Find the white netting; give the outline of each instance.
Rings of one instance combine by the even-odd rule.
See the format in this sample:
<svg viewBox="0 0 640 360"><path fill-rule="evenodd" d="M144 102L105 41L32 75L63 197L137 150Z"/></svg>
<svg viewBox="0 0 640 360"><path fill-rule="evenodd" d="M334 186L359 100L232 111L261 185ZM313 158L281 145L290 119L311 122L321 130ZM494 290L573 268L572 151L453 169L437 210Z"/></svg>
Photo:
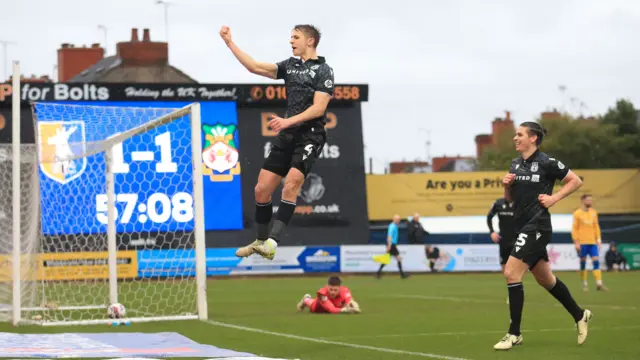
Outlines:
<svg viewBox="0 0 640 360"><path fill-rule="evenodd" d="M195 258L191 131L191 121L188 109L109 107L62 104L38 103L33 107L39 163L40 216L30 208L24 207L34 220L41 217L40 247L36 277L29 280L37 281L39 290L36 302L41 309L35 309L22 317L47 322L91 322L107 320L107 308L110 303L107 236L107 195L105 150L111 148L115 186L116 209L118 301L126 307L128 317L139 318L197 315L197 292L195 276ZM28 204L31 196L22 200ZM1 193L3 203L8 200Z"/></svg>
<svg viewBox="0 0 640 360"><path fill-rule="evenodd" d="M0 144L0 321L10 321L12 316L12 271L13 263L12 259L13 243L12 237L13 233L13 184L12 179L14 158L11 144ZM35 149L33 145L21 145L20 158L20 191L21 197L20 206L21 220L20 224L22 238L21 245L21 270L22 278L26 280L33 277L37 269L36 255L39 249L38 224L37 217L33 216L38 213L37 181L35 181L36 167ZM28 309L38 306L38 288L36 282L26 281L21 285L21 293L22 305Z"/></svg>

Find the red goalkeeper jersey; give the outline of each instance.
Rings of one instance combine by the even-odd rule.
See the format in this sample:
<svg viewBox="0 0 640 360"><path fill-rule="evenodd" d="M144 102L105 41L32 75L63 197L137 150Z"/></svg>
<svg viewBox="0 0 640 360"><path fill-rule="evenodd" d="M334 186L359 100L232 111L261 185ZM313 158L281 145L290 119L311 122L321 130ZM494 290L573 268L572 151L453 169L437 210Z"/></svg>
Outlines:
<svg viewBox="0 0 640 360"><path fill-rule="evenodd" d="M340 292L336 298L329 298L328 286L326 286L317 291L317 300L322 307L329 312L337 312L352 300L352 296L350 291L347 287L343 286L340 287Z"/></svg>

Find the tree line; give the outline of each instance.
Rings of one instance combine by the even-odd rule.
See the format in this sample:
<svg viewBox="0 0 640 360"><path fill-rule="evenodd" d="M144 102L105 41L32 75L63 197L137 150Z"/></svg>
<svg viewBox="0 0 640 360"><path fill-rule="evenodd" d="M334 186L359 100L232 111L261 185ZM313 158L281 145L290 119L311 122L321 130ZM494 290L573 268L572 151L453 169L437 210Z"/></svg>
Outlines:
<svg viewBox="0 0 640 360"><path fill-rule="evenodd" d="M549 131L539 149L553 157L561 160L573 169L599 169L632 168L640 167L640 129L637 110L629 100L621 99L604 114L589 118L575 117L568 114L558 114L558 116L543 119L539 117L536 121ZM513 158L520 156L514 149L513 138L516 132L509 130L500 134L495 144L485 148L478 161L479 170L507 170Z"/></svg>

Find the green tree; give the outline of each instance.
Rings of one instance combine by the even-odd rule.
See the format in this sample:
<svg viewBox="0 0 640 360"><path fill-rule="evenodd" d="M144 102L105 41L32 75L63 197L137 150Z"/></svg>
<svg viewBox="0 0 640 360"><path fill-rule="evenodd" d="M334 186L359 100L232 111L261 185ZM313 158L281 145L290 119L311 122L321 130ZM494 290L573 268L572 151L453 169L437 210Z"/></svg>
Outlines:
<svg viewBox="0 0 640 360"><path fill-rule="evenodd" d="M618 135L616 126L611 124L603 124L595 119L575 119L565 116L559 119L545 119L540 121L541 125L548 129L548 135L543 142L541 150L556 158L560 159L572 168L593 169L635 167L636 159L630 150L634 143L634 138L630 136L622 136Z"/></svg>
<svg viewBox="0 0 640 360"><path fill-rule="evenodd" d="M549 131L542 144L541 150L556 158L560 159L572 168L595 169L618 168L631 168L640 166L640 128L637 122L637 113L632 103L626 100L619 100L614 107L609 109L607 113L601 117L588 119L580 118L575 118L567 114L560 114L556 117L541 119L536 120ZM514 149L513 140L514 132L503 132L495 144L486 149L478 160L478 166L480 170L507 170L512 159L518 156Z"/></svg>
<svg viewBox="0 0 640 360"><path fill-rule="evenodd" d="M629 100L621 99L616 102L616 106L608 109L607 113L600 119L603 124L612 124L617 126L617 132L619 135L634 134L640 134L640 128L638 125L638 113L634 106Z"/></svg>
<svg viewBox="0 0 640 360"><path fill-rule="evenodd" d="M616 102L616 106L608 109L607 113L601 117L601 122L604 124L610 124L616 126L618 136L629 137L629 141L631 142L630 150L634 155L637 161L640 161L640 127L638 119L638 114L637 110L629 100L621 99Z"/></svg>

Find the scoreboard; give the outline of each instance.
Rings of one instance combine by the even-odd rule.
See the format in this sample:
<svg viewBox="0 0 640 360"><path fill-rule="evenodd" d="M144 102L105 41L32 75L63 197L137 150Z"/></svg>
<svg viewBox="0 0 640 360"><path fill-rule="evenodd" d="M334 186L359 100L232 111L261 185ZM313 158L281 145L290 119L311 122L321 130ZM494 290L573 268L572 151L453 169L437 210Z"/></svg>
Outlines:
<svg viewBox="0 0 640 360"><path fill-rule="evenodd" d="M113 145L111 152L115 182L117 232L192 231L194 222L193 201L193 181L190 116L186 116ZM47 163L40 164L40 178L43 232L48 235L105 233L107 224L106 167L104 153L78 158L73 165L75 170L70 176L57 176ZM52 113L45 113L48 103L37 104L35 110L38 120L41 148L46 150L47 136L53 133L52 126L61 131L71 132L68 143L99 144L112 136L143 124L175 109L187 105L191 102L128 101L124 102L99 102L100 107L154 108L147 111L119 111L117 116L100 116L89 109L73 111L59 105ZM243 228L241 195L240 164L228 164L233 168L226 171L203 171L205 230L237 230ZM204 149L207 135L204 131L212 128L237 129L236 102L201 102L202 144ZM96 102L56 102L61 105L96 105ZM234 149L239 150L239 138L236 130L231 133ZM87 148L71 146L73 152L80 153Z"/></svg>

